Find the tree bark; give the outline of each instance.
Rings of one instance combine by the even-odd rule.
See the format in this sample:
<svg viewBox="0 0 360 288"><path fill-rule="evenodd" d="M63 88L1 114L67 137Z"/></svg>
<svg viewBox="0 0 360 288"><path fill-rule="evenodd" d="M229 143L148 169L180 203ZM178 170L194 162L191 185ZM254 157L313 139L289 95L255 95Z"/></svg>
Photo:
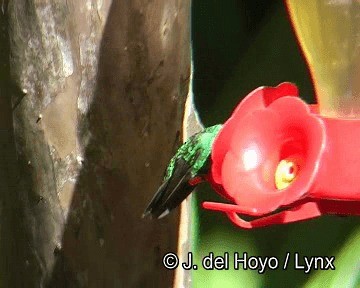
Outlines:
<svg viewBox="0 0 360 288"><path fill-rule="evenodd" d="M178 256L180 260L180 263L187 262L189 252L193 253L194 249L194 239L192 239L192 233L194 233L193 221L193 217L196 217L191 205L193 200L192 197L195 191L181 204L179 229L178 244ZM199 116L194 103L194 97L192 87L193 80L191 78L189 93L186 101L183 125L183 141L185 141L191 136L201 131L204 127L200 120ZM175 275L174 288L187 288L192 287L192 283L191 270L177 269Z"/></svg>
<svg viewBox="0 0 360 288"><path fill-rule="evenodd" d="M1 36L8 45L1 46L1 57L7 65L4 74L5 81L1 81L2 123L6 141L0 153L2 159L0 180L1 198L1 287L170 287L174 276L162 266L162 255L169 251L176 251L178 214L159 222L152 222L140 219L143 210L161 181L166 164L179 143L185 102L190 76L190 1L161 0L151 1L137 1L13 0L4 3L4 14L0 15L2 25L8 33ZM10 90L7 83L13 83Z"/></svg>

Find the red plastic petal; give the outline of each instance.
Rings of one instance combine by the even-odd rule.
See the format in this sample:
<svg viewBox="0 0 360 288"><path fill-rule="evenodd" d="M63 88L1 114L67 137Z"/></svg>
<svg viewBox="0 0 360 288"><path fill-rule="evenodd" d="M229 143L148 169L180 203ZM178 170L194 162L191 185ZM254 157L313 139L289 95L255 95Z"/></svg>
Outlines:
<svg viewBox="0 0 360 288"><path fill-rule="evenodd" d="M288 82L284 82L275 87L261 87L248 94L240 103L226 122L216 138L213 145L212 154L212 177L215 183L221 184L221 165L227 151L228 151L231 138L236 127L241 124L243 118L254 111L266 107L279 98L286 96L298 96L298 88L293 84Z"/></svg>

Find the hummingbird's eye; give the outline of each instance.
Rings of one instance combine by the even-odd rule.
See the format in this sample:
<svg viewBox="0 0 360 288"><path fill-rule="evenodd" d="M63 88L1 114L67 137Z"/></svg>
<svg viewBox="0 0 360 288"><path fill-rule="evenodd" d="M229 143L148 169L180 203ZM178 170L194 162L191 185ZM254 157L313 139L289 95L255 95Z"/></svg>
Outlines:
<svg viewBox="0 0 360 288"><path fill-rule="evenodd" d="M275 185L278 190L281 190L287 188L295 179L297 175L298 171L298 167L295 162L285 159L280 161L276 169L275 174Z"/></svg>

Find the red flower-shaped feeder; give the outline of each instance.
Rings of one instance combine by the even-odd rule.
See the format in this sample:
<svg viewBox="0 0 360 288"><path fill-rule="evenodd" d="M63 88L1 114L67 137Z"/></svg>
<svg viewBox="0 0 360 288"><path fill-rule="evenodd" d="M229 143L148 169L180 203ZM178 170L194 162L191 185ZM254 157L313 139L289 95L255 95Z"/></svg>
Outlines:
<svg viewBox="0 0 360 288"><path fill-rule="evenodd" d="M261 87L252 92L239 104L214 141L212 152L212 168L210 178L215 190L227 198L232 200L235 204L204 202L202 207L212 210L222 211L237 225L243 228L250 228L287 223L309 219L325 214L360 215L360 176L358 171L360 166L360 138L353 135L360 135L360 120L347 120L335 118L326 118L318 114L316 105L308 105L299 98L297 87L290 83L283 83L276 87ZM239 214L258 217L254 220L248 222L240 218Z"/></svg>

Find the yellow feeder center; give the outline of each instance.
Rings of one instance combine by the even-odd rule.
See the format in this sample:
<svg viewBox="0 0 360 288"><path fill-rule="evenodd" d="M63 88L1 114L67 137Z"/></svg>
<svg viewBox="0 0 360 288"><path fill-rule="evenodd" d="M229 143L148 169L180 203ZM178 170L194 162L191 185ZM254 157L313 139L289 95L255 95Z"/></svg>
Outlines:
<svg viewBox="0 0 360 288"><path fill-rule="evenodd" d="M297 166L293 161L288 160L284 159L286 160L281 160L278 165L275 174L275 185L278 190L281 190L287 188L295 179L298 171L298 167Z"/></svg>

